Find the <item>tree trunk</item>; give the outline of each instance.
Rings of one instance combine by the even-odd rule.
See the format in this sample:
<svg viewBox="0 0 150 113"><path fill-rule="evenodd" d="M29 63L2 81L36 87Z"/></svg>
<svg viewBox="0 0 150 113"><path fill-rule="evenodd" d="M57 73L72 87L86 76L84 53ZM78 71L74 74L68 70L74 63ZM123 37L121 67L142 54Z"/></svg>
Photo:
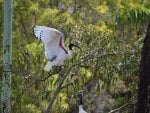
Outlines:
<svg viewBox="0 0 150 113"><path fill-rule="evenodd" d="M12 0L5 0L4 3L4 29L3 46L3 70L4 68L3 73L2 84L1 101L1 110L0 112L3 113L10 113L11 111L10 97L11 93L10 88L11 90L11 53L12 37Z"/></svg>
<svg viewBox="0 0 150 113"><path fill-rule="evenodd" d="M138 90L138 94L136 108L135 113L150 113L150 21L147 29L147 33L146 36L144 40L144 46L143 44L142 54L139 70L139 81L138 85L139 89Z"/></svg>

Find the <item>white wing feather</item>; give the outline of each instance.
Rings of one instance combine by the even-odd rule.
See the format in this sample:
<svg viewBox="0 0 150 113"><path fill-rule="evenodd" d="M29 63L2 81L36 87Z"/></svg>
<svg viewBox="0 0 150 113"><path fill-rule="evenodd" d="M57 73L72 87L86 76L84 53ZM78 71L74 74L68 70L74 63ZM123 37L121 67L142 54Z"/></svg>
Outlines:
<svg viewBox="0 0 150 113"><path fill-rule="evenodd" d="M56 56L57 56L57 58L58 60L53 63L49 61L48 62L44 69L47 71L49 71L50 68L54 65L55 65L59 64L61 60L59 60L63 58L60 58L66 55L64 51L60 46L60 40L61 42L61 43L64 47L64 38L63 34L59 31L53 28L42 26L35 26L34 30L35 36L39 39L41 39L44 44L45 48L45 54L47 59L50 60Z"/></svg>
<svg viewBox="0 0 150 113"><path fill-rule="evenodd" d="M44 44L45 48L45 54L47 58L47 59L51 59L52 58L59 53L58 52L58 51L60 47L59 44L60 46L60 39L62 39L62 43L64 43L64 38L62 33L57 30L53 28L42 26L36 26L34 29L35 36L39 39L41 39Z"/></svg>
<svg viewBox="0 0 150 113"><path fill-rule="evenodd" d="M57 37L60 35L63 37L62 35L64 35L62 33L57 30L53 28L42 26L35 26L34 30L35 36L39 39L41 39L44 44L52 43L57 42L59 41L57 40L61 40Z"/></svg>

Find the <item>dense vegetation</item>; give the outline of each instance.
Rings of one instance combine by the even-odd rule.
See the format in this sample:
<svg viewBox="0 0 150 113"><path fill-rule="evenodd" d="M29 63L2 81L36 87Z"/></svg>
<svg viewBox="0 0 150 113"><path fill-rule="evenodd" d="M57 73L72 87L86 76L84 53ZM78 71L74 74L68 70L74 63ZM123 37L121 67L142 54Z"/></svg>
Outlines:
<svg viewBox="0 0 150 113"><path fill-rule="evenodd" d="M133 113L135 100L137 95L137 90L138 70L141 52L141 48L143 44L143 38L145 37L148 20L150 13L150 2L147 0L68 0L13 0L13 28L12 59L12 96L11 100L12 109L12 113L39 113L43 112L47 109L50 101L52 105L52 109L53 113L76 113L77 111L78 100L76 96L79 90L84 90L84 107L88 113L100 113L98 112L106 113L127 103L133 102L132 105L120 110L125 113ZM64 33L66 46L70 41L80 46L83 50L74 49L74 54L72 59L65 60L65 65L63 68L55 67L48 73L43 70L46 62L43 45L35 37L33 33L33 27L36 25L43 25L56 28ZM0 74L1 76L3 71L2 64L2 48L3 26L3 11L1 8L0 13ZM3 7L3 0L0 0L0 6Z"/></svg>

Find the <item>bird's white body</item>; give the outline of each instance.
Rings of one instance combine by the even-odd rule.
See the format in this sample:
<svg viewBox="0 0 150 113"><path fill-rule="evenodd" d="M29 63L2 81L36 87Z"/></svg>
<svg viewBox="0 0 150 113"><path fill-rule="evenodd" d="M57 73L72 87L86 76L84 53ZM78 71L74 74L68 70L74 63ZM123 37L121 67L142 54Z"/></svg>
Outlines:
<svg viewBox="0 0 150 113"><path fill-rule="evenodd" d="M44 45L45 49L45 55L48 61L46 67L45 65L44 70L48 71L50 70L52 66L58 66L63 65L63 61L67 58L70 58L72 56L72 52L71 50L67 50L64 45L64 38L63 34L59 31L53 28L42 26L35 26L34 30L35 36L39 39L41 39Z"/></svg>
<svg viewBox="0 0 150 113"><path fill-rule="evenodd" d="M79 105L79 113L86 113L88 112L84 111L83 106L84 105Z"/></svg>

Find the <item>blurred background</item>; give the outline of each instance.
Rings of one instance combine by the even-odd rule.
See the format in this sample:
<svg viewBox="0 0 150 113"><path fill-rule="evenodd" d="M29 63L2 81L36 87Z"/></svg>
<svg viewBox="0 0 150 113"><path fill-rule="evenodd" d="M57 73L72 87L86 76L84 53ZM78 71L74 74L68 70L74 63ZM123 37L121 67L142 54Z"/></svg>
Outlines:
<svg viewBox="0 0 150 113"><path fill-rule="evenodd" d="M133 103L115 113L133 113L135 100L137 95L137 87L139 62L141 57L141 49L143 45L143 40L146 34L146 29L148 24L148 20L150 16L150 0L13 0L13 16L12 49L12 85L11 87L12 95L11 99L12 113L44 113L48 106L52 98L54 98L54 93L60 84L61 86L54 100L52 109L53 113L77 113L78 109L78 99L76 95L80 90L84 90L83 98L84 100L84 108L89 113L107 113L112 110L131 102ZM42 25L55 28L59 30L64 34L66 48L70 41L71 42L76 44L81 47L83 51L76 49L72 50L74 51L73 58L66 60L63 68L58 67L54 67L49 73L44 71L43 69L46 63L43 44L34 36L33 29L34 25ZM3 31L3 0L0 0L0 57L0 86L1 88L2 75L3 71L2 64L2 53ZM62 84L59 83L63 77Z"/></svg>

